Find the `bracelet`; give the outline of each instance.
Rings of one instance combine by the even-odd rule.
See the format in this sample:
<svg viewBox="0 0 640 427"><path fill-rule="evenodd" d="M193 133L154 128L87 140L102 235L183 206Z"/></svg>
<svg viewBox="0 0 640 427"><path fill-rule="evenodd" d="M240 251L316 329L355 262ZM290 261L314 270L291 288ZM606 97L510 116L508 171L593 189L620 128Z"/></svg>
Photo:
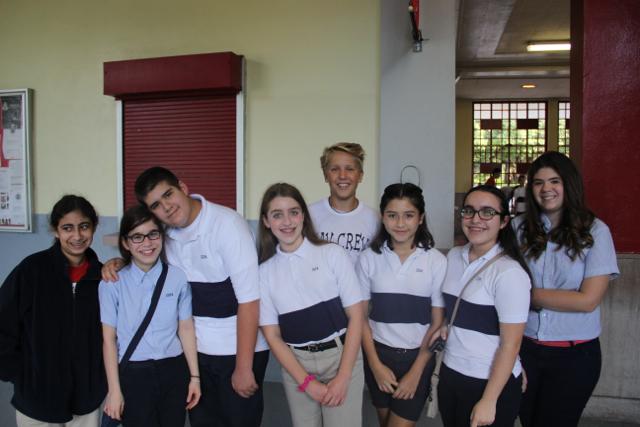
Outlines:
<svg viewBox="0 0 640 427"><path fill-rule="evenodd" d="M199 380L200 376L198 375L192 375L189 377L194 378L198 378Z"/></svg>
<svg viewBox="0 0 640 427"><path fill-rule="evenodd" d="M311 374L309 375L307 375L304 380L298 387L298 391L301 392L305 392L310 382L316 379L316 376Z"/></svg>

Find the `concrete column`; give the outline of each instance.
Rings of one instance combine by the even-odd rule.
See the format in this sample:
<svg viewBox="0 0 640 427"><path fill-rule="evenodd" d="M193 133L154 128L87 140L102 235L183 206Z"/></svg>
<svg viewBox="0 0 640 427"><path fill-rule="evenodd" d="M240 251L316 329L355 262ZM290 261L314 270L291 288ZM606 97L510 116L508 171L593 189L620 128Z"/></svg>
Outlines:
<svg viewBox="0 0 640 427"><path fill-rule="evenodd" d="M456 26L455 2L450 0L424 0L420 2L420 23L425 39L422 52L412 52L411 28L406 3L394 0L381 0L381 47L380 158L380 190L392 183L400 181L403 168L405 181L417 183L418 176L425 195L428 225L438 248L451 248L453 241L455 165L455 141L454 137L455 117L455 87L454 83Z"/></svg>

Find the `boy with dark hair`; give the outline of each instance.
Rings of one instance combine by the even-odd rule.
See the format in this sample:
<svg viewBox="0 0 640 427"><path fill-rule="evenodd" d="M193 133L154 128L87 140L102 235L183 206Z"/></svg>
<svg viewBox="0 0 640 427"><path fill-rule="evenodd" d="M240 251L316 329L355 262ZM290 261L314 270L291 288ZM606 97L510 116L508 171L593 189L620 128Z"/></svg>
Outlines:
<svg viewBox="0 0 640 427"><path fill-rule="evenodd" d="M262 418L263 403L261 387L268 360L268 347L258 328L259 294L257 256L254 242L247 223L238 213L226 207L209 202L197 194L189 195L187 186L168 169L155 167L143 171L136 181L135 190L137 199L145 205L167 226L165 248L168 262L181 268L186 274L191 286L193 313L196 330L202 397L199 404L189 412L191 427L218 425L229 426L259 426ZM116 259L105 264L103 275L106 280L113 279L120 264Z"/></svg>

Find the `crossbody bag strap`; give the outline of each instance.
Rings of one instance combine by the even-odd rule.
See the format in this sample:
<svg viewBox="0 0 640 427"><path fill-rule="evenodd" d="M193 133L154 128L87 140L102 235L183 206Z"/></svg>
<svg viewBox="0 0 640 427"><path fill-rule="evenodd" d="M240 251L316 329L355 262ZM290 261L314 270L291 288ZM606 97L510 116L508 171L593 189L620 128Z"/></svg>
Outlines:
<svg viewBox="0 0 640 427"><path fill-rule="evenodd" d="M162 261L162 271L156 283L149 308L144 318L128 346L119 365L119 370L123 371L145 332L152 318L156 308L164 285L168 270L168 265Z"/></svg>
<svg viewBox="0 0 640 427"><path fill-rule="evenodd" d="M466 283L460 292L458 296L452 313L451 318L448 324L448 330L453 325L455 318L457 314L462 296L463 293L476 277L484 271L491 265L500 258L504 255L504 252L500 252L493 257L488 261L479 269L474 273Z"/></svg>

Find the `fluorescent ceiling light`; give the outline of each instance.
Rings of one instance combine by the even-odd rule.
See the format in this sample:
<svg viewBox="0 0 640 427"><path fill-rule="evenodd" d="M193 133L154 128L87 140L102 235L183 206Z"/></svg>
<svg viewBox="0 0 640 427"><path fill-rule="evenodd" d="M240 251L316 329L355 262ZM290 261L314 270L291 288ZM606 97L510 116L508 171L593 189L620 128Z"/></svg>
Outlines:
<svg viewBox="0 0 640 427"><path fill-rule="evenodd" d="M521 85L521 88L526 89L532 89L536 88L536 85L531 83L526 83Z"/></svg>
<svg viewBox="0 0 640 427"><path fill-rule="evenodd" d="M552 42L529 42L527 45L527 52L537 52L560 51L568 51L572 48L570 42L566 41L556 41Z"/></svg>

